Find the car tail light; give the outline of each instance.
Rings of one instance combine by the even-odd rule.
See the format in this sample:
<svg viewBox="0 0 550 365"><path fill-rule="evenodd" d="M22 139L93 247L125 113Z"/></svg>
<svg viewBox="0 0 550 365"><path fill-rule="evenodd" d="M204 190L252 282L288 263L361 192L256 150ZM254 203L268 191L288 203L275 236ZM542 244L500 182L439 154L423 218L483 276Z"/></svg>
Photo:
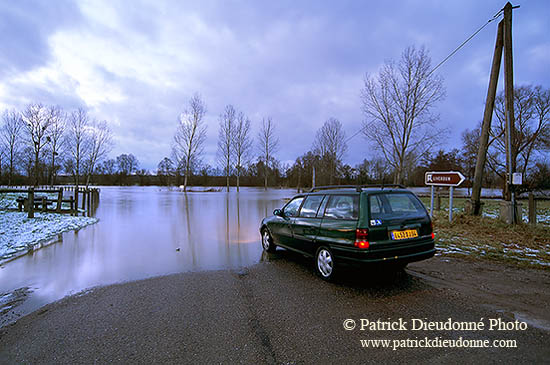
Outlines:
<svg viewBox="0 0 550 365"><path fill-rule="evenodd" d="M434 222L430 221L431 233L431 238L434 239L435 239L435 236L433 227L433 223Z"/></svg>
<svg viewBox="0 0 550 365"><path fill-rule="evenodd" d="M365 249L369 248L368 233L368 229L356 229L356 239L354 245L359 248L364 249Z"/></svg>

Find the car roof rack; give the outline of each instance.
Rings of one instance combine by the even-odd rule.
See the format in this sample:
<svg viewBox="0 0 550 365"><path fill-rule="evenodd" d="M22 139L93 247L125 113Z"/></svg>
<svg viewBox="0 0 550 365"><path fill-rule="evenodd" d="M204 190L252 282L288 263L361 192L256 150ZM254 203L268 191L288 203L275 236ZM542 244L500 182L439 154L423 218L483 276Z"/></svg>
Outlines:
<svg viewBox="0 0 550 365"><path fill-rule="evenodd" d="M354 189L358 192L361 192L363 188L382 188L380 189L389 188L407 188L401 184L369 184L367 185L334 185L314 187L307 192L311 193L317 191L323 190L338 189Z"/></svg>

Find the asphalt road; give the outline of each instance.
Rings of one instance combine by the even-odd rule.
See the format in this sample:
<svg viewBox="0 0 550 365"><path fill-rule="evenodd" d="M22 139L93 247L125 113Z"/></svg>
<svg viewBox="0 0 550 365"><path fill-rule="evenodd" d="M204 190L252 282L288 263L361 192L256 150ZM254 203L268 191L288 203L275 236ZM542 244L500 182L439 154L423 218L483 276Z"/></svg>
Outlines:
<svg viewBox="0 0 550 365"><path fill-rule="evenodd" d="M0 363L90 363L94 362L137 363L285 363L335 363L346 364L370 362L445 363L547 363L550 356L550 332L530 325L524 330L489 331L490 320L514 321L513 314L493 309L465 291L432 284L412 270L395 274L381 271L365 272L347 272L335 283L326 283L314 275L310 261L285 251L279 251L260 264L238 271L223 271L186 273L99 288L46 306L0 330ZM461 339L469 340L515 340L516 348L447 348L421 347L392 349L393 345L405 344L407 340ZM452 322L485 323L485 329L476 331L444 330L412 330L412 319L428 322L446 322L450 317ZM369 321L406 322L407 330L359 330L361 318ZM361 340L390 340L390 348L362 347ZM354 330L344 330L345 319L353 319L357 326Z"/></svg>

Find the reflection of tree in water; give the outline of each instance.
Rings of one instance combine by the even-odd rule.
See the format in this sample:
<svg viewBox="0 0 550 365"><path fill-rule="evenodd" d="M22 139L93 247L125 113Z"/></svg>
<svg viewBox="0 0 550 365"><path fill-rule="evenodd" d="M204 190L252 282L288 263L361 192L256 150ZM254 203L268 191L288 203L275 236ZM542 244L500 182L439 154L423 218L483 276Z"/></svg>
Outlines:
<svg viewBox="0 0 550 365"><path fill-rule="evenodd" d="M191 255L192 263L192 267L195 268L197 263L196 262L195 242L192 235L191 223L190 220L191 220L189 210L189 205L190 205L187 193L185 193L185 199L184 197L185 207L185 211L187 227L187 239Z"/></svg>

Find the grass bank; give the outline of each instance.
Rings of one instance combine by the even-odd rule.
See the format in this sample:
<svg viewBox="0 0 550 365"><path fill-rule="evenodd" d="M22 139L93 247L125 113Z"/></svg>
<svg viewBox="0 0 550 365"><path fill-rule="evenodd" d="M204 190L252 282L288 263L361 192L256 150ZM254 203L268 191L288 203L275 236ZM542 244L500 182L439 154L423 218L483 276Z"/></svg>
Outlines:
<svg viewBox="0 0 550 365"><path fill-rule="evenodd" d="M464 214L464 205L466 198L455 199L453 212L454 216L452 223L448 222L448 198L443 198L441 204L441 210L434 213L434 227L436 235L436 244L439 255L449 255L464 256L476 259L487 259L503 261L517 265L535 267L550 270L550 201L538 201L537 219L540 223L536 225L530 225L525 222L514 226L508 225L498 220L499 200L485 200L483 216L479 217L473 217ZM525 201L523 212L524 222L527 218L526 202ZM429 207L429 198L422 198L425 205Z"/></svg>

